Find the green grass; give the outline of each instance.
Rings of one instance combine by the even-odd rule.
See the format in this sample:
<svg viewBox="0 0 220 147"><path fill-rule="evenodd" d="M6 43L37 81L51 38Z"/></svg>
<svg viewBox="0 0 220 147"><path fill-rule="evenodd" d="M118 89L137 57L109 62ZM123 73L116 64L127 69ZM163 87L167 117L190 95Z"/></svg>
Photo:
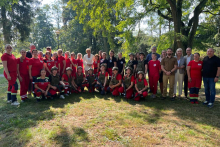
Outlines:
<svg viewBox="0 0 220 147"><path fill-rule="evenodd" d="M45 100L38 104L33 97L27 103L23 103L17 107L6 104L6 99L7 83L4 78L0 78L0 147L15 146L91 146L130 146L134 147L141 146L220 146L220 107L219 96L218 94L215 105L211 110L201 104L197 105L193 105L185 100L181 100L171 101L167 99L163 101L158 99L151 99L148 97L146 101L139 102L127 101L122 97L113 97L110 95L102 96L98 93L90 94L87 92L80 94L75 94L65 99ZM200 101L204 101L204 93L201 91ZM218 82L217 87L217 92L220 93L220 85Z"/></svg>

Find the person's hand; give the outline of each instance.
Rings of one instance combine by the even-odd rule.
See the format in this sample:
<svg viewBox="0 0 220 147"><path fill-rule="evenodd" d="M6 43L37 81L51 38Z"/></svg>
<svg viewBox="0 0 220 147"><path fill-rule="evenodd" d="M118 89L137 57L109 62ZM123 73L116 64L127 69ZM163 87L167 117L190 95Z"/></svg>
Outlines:
<svg viewBox="0 0 220 147"><path fill-rule="evenodd" d="M191 82L192 81L191 78L188 78L188 82Z"/></svg>
<svg viewBox="0 0 220 147"><path fill-rule="evenodd" d="M11 76L9 74L7 77L8 80L11 80Z"/></svg>
<svg viewBox="0 0 220 147"><path fill-rule="evenodd" d="M218 82L218 78L215 78L214 81L215 83Z"/></svg>
<svg viewBox="0 0 220 147"><path fill-rule="evenodd" d="M139 94L142 94L142 91L138 91Z"/></svg>
<svg viewBox="0 0 220 147"><path fill-rule="evenodd" d="M97 84L99 84L100 86L100 84L97 80Z"/></svg>
<svg viewBox="0 0 220 147"><path fill-rule="evenodd" d="M22 83L22 79L23 80L21 76L19 76L19 79Z"/></svg>
<svg viewBox="0 0 220 147"><path fill-rule="evenodd" d="M45 94L45 91L44 90L40 91L44 94Z"/></svg>
<svg viewBox="0 0 220 147"><path fill-rule="evenodd" d="M166 75L170 75L170 72L166 72Z"/></svg>
<svg viewBox="0 0 220 147"><path fill-rule="evenodd" d="M48 91L45 91L44 95L47 96Z"/></svg>
<svg viewBox="0 0 220 147"><path fill-rule="evenodd" d="M30 76L30 80L34 79L32 78L34 77Z"/></svg>
<svg viewBox="0 0 220 147"><path fill-rule="evenodd" d="M57 88L58 87L52 86L52 89L56 90Z"/></svg>
<svg viewBox="0 0 220 147"><path fill-rule="evenodd" d="M126 89L127 92L129 89Z"/></svg>

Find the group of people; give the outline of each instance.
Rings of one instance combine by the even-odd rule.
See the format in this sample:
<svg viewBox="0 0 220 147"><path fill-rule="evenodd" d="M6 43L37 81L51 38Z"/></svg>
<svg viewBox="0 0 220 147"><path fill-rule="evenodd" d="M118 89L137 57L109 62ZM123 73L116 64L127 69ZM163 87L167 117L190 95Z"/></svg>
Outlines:
<svg viewBox="0 0 220 147"><path fill-rule="evenodd" d="M8 101L12 105L18 105L16 94L17 96L18 85L16 81L18 77L20 84L20 94L22 102L25 102L28 98L28 94L33 93L38 102L42 99L45 99L59 97L63 99L67 96L73 93L80 93L84 91L85 86L91 94L95 89L103 95L107 93L112 93L113 96L123 95L127 99L133 99L137 101L144 99L148 96L148 83L146 77L148 73L148 76L151 98L156 98L158 83L160 83L160 90L162 95L161 100L165 99L167 96L167 92L168 80L169 82L169 97L174 101L178 90L178 98L181 98L183 85L184 80L184 89L185 97L188 98L188 87L189 89L189 99L192 104L198 104L199 89L201 88L202 76L205 88L206 100L204 103L208 105L208 107L212 107L215 100L215 84L218 80L220 73L220 59L214 55L214 50L211 48L207 50L207 56L201 62L199 53L192 54L191 48L187 48L186 51L187 55L183 57L183 50L180 48L176 50L175 56L172 55L173 53L172 49L163 50L161 55L156 53L156 47L152 47L151 51L145 59L145 54L141 52L135 54L130 52L128 62L122 57L122 53L118 53L117 59L113 50L109 51L109 56L107 59L107 53L100 51L96 55L91 54L91 49L86 49L86 53L83 57L79 52L76 57L74 52L70 53L68 50L63 54L62 48L52 54L51 47L47 47L45 54L37 50L33 44L30 45L30 51L21 50L21 57L16 59L12 52L12 46L8 43L5 47L6 51L1 57L4 69L4 75L8 82L8 91L7 95Z"/></svg>

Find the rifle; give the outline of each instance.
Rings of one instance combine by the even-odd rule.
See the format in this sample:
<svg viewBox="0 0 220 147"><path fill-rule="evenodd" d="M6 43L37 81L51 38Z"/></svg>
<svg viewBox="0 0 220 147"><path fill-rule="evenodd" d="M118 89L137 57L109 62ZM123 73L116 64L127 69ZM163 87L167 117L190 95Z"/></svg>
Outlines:
<svg viewBox="0 0 220 147"><path fill-rule="evenodd" d="M99 77L94 78L101 84L98 85L100 85L103 90L104 88L104 87L101 83L101 81L97 78Z"/></svg>
<svg viewBox="0 0 220 147"><path fill-rule="evenodd" d="M88 75L86 78L88 83L89 83L89 90L93 91L92 90L92 83L90 83L89 80Z"/></svg>

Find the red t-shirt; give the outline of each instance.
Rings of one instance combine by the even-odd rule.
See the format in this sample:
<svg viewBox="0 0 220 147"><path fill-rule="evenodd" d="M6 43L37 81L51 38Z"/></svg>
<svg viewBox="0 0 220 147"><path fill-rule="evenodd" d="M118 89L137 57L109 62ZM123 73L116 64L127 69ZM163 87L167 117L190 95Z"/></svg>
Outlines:
<svg viewBox="0 0 220 147"><path fill-rule="evenodd" d="M100 64L100 60L96 61L94 61L93 64L94 69L97 69L98 65L99 62Z"/></svg>
<svg viewBox="0 0 220 147"><path fill-rule="evenodd" d="M144 85L147 86L148 84L146 79L144 79ZM139 79L138 77L138 81L141 82L142 79ZM135 84L137 84L137 80L135 80Z"/></svg>
<svg viewBox="0 0 220 147"><path fill-rule="evenodd" d="M73 64L77 65L77 60L76 59L72 59ZM76 68L77 67L73 66L73 73L76 73Z"/></svg>
<svg viewBox="0 0 220 147"><path fill-rule="evenodd" d="M7 61L7 67L9 72L17 72L17 61L14 55L12 53L11 55L6 53L5 53L1 56L1 60L3 61Z"/></svg>
<svg viewBox="0 0 220 147"><path fill-rule="evenodd" d="M161 70L161 68L160 61L158 60L155 61L151 60L151 62L150 60L148 64L149 72L149 76L158 76L159 78L159 70Z"/></svg>
<svg viewBox="0 0 220 147"><path fill-rule="evenodd" d="M44 61L47 65L47 66L50 71L52 67L55 66L55 61L53 60L44 59Z"/></svg>
<svg viewBox="0 0 220 147"><path fill-rule="evenodd" d="M83 59L76 59L77 61L77 66L81 66L84 73L84 70Z"/></svg>
<svg viewBox="0 0 220 147"><path fill-rule="evenodd" d="M59 61L58 63L58 58L57 58L55 59L54 60L55 65L58 69L59 67L58 68Z"/></svg>
<svg viewBox="0 0 220 147"><path fill-rule="evenodd" d="M67 82L68 82L68 75L67 74L63 74L62 77L63 79L64 77L64 81ZM74 77L72 75L69 76Z"/></svg>
<svg viewBox="0 0 220 147"><path fill-rule="evenodd" d="M71 67L71 62L70 58L65 58L66 64L66 68L69 67Z"/></svg>
<svg viewBox="0 0 220 147"><path fill-rule="evenodd" d="M190 74L191 78L202 78L202 71L201 73L203 62L201 61L196 62L193 60L189 62L187 66L188 66L192 67L190 69Z"/></svg>
<svg viewBox="0 0 220 147"><path fill-rule="evenodd" d="M122 75L118 73L116 77L116 80L121 80L122 79Z"/></svg>
<svg viewBox="0 0 220 147"><path fill-rule="evenodd" d="M24 58L22 63L20 60L20 58L17 58L17 64L19 64L19 70L20 74L24 75L28 75L29 73L29 61L30 59L26 57L25 56L25 60Z"/></svg>
<svg viewBox="0 0 220 147"><path fill-rule="evenodd" d="M131 78L131 82L134 82L135 80L134 76L132 74ZM123 81L125 79L126 75L123 77Z"/></svg>
<svg viewBox="0 0 220 147"><path fill-rule="evenodd" d="M63 56L59 56L61 57L58 57L58 63L60 63L60 70L61 68L60 72L62 72L64 67L63 61L65 61L65 58Z"/></svg>
<svg viewBox="0 0 220 147"><path fill-rule="evenodd" d="M105 77L108 77L108 72L105 72L105 73ZM98 74L98 78L100 75L100 74L104 74L104 73L101 73L101 70Z"/></svg>
<svg viewBox="0 0 220 147"><path fill-rule="evenodd" d="M40 70L43 69L43 63L44 65L43 61L38 58L37 59L33 58L32 57L29 61L29 65L32 65L31 72L32 75L30 76L37 77L40 75Z"/></svg>
<svg viewBox="0 0 220 147"><path fill-rule="evenodd" d="M39 57L39 58L42 62L44 60L43 57Z"/></svg>

